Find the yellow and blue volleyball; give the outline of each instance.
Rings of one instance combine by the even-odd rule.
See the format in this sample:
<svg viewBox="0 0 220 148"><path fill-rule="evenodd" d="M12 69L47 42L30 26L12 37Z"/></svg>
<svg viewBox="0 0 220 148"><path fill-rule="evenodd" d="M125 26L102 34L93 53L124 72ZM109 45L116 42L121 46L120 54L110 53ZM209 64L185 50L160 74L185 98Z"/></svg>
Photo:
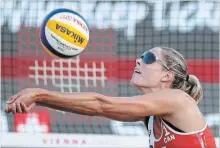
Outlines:
<svg viewBox="0 0 220 148"><path fill-rule="evenodd" d="M73 10L62 8L54 10L47 15L44 19L40 29L40 41L44 49L51 55L55 57L66 58L70 58L79 55L86 47L89 41L89 32L88 25L85 19L77 12Z"/></svg>

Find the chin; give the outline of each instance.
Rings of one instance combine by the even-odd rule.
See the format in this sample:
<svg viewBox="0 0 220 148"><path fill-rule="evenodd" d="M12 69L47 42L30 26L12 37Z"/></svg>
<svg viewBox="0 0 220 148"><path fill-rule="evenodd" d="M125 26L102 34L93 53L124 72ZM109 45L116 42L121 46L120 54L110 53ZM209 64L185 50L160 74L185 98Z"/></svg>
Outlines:
<svg viewBox="0 0 220 148"><path fill-rule="evenodd" d="M130 84L135 87L138 88L142 85L136 80L132 78L130 81Z"/></svg>
<svg viewBox="0 0 220 148"><path fill-rule="evenodd" d="M141 93L144 93L141 91L142 85L135 81L131 79L130 82L130 84L134 87Z"/></svg>

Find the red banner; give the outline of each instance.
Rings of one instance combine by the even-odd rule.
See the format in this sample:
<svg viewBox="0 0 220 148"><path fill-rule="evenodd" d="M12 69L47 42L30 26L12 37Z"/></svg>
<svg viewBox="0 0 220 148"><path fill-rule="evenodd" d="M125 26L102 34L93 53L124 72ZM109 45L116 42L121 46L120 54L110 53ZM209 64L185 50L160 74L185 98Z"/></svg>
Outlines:
<svg viewBox="0 0 220 148"><path fill-rule="evenodd" d="M48 111L44 110L46 111L38 111L32 112L25 114L18 114L20 113L15 114L14 119L14 127L16 132L27 133L50 133L50 120Z"/></svg>

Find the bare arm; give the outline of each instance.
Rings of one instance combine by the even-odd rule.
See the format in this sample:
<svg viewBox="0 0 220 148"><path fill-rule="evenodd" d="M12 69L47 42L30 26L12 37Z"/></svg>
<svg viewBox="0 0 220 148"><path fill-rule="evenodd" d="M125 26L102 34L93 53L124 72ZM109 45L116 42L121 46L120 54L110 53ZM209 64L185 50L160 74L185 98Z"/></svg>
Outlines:
<svg viewBox="0 0 220 148"><path fill-rule="evenodd" d="M130 97L112 97L106 96L96 93L69 93L49 92L38 94L36 98L38 104L46 106L52 108L70 112L78 113L86 115L92 115L103 116L112 119L122 121L137 121L142 119L146 116L157 115L161 115L172 114L175 110L181 106L181 102L182 98L180 97L185 97L181 91L177 90L167 89L169 90L162 90L158 92L152 93L145 95Z"/></svg>
<svg viewBox="0 0 220 148"><path fill-rule="evenodd" d="M97 99L96 98L97 95L99 95L101 94L93 93L86 92L82 93L65 93L46 91L48 92L39 93L36 97L36 99L37 105L44 106L55 109L64 111L76 113L86 115L99 115L99 108L100 108L98 103L99 103Z"/></svg>
<svg viewBox="0 0 220 148"><path fill-rule="evenodd" d="M141 117L135 117L128 114L124 114L112 113L101 110L104 108L100 105L107 105L107 98L109 97L96 93L91 93L87 92L83 93L69 93L49 92L37 94L36 100L37 98L37 103L38 105L47 107L55 109L84 115L97 116L103 116L114 120L131 122L133 121L137 121L141 120ZM105 102L106 102L106 103L102 103Z"/></svg>

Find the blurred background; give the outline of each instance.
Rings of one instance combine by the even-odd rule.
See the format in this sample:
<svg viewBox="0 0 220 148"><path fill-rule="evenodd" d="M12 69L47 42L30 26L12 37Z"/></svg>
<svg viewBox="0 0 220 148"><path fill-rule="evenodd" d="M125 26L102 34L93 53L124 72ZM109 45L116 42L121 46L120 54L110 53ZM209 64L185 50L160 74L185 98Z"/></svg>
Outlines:
<svg viewBox="0 0 220 148"><path fill-rule="evenodd" d="M204 90L204 97L199 104L199 106L214 134L217 139L219 135L219 37L220 3L216 0L206 2L202 1L179 2L166 0L165 2L159 1L119 1L83 0L79 1L31 0L3 0L1 3L1 17L0 21L1 29L1 112L0 120L1 130L1 141L2 147L101 147L148 147L147 132L142 122L126 123L110 120L100 117L92 117L60 112L41 107L36 108L30 113L26 114L4 115L4 109L8 98L22 89L29 87L37 87L64 92L77 92L92 91L114 96L128 96L137 95L138 91L130 85L129 81L133 72L135 61L144 51L157 46L167 46L176 49L186 57L189 68L189 73L196 75L202 83ZM55 8L70 8L76 10L82 14L89 24L90 32L90 39L89 44L85 50L80 56L69 59L53 59L44 51L39 41L39 28L44 17Z"/></svg>

